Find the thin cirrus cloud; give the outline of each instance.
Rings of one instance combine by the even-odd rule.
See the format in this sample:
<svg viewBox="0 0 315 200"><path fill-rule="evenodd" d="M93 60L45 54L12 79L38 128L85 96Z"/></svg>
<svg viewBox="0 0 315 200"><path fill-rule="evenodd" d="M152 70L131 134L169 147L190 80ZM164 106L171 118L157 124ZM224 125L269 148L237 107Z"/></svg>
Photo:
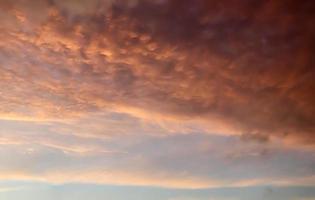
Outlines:
<svg viewBox="0 0 315 200"><path fill-rule="evenodd" d="M255 185L306 186L314 185L314 139L315 123L314 40L314 4L310 1L299 2L291 0L279 2L272 1L198 0L130 0L94 0L90 1L58 0L11 1L0 0L0 180L31 180L59 183L71 182L170 187L174 188L243 187Z"/></svg>
<svg viewBox="0 0 315 200"><path fill-rule="evenodd" d="M130 133L126 135L124 131L111 132L106 135L106 130L111 128L110 124L105 117L97 126L102 126L103 133L95 135L86 134L93 129L84 129L77 133L74 124L47 123L2 121L0 133L2 137L0 152L1 172L0 176L2 180L21 180L46 181L57 184L70 182L127 185L155 186L177 188L210 188L259 185L272 184L282 186L288 186L297 185L310 186L314 184L314 165L315 161L312 157L314 150L298 149L284 146L280 144L264 143L253 141L248 142L235 136L213 135L193 133L169 134L161 135L157 133L150 135L150 128L141 128L139 121L134 121L132 127L122 126ZM127 120L128 116L117 118L110 116L113 122ZM151 129L156 130L156 126Z"/></svg>

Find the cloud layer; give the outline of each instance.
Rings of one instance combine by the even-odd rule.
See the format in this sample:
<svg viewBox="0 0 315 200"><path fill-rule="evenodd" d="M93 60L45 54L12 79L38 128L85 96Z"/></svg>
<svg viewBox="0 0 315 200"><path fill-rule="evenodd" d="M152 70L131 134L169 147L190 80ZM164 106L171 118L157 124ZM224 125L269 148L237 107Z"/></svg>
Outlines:
<svg viewBox="0 0 315 200"><path fill-rule="evenodd" d="M174 0L164 1L98 1L34 1L30 3L22 0L13 2L2 0L1 35L1 115L7 118L38 118L69 116L78 116L83 113L110 108L126 110L139 109L143 112L156 113L177 118L192 119L197 118L213 123L221 122L238 133L292 138L314 144L314 89L314 27L313 3L290 1L279 3L268 1L244 1L240 4L236 1L187 1L183 2Z"/></svg>
<svg viewBox="0 0 315 200"><path fill-rule="evenodd" d="M178 188L209 188L262 185L276 185L285 186L302 185L306 186L315 184L314 175L315 158L313 158L314 150L308 149L293 148L282 143L263 143L252 140L248 141L235 136L212 135L196 133L177 133L167 134L167 130L157 125L153 126L142 126L142 122L120 114L119 118L114 115L103 116L101 121L90 126L83 126L81 121L63 124L59 122L49 123L6 121L0 121L1 128L0 133L0 180L26 180L46 181L52 183L69 183L73 182L124 185L156 186ZM120 129L115 128L119 122ZM132 126L127 125L132 120Z"/></svg>
<svg viewBox="0 0 315 200"><path fill-rule="evenodd" d="M315 69L314 64L315 42L315 4L310 1L299 2L291 0L282 1L220 0L53 0L0 0L0 180L46 181L52 183L74 182L183 188L233 187L259 185L306 186L315 184L314 158L315 130Z"/></svg>

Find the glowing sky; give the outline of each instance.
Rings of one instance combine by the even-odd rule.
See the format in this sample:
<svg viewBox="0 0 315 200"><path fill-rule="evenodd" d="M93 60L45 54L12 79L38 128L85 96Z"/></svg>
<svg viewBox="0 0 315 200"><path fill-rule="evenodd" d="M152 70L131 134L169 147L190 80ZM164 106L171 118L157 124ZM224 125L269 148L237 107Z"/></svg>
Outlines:
<svg viewBox="0 0 315 200"><path fill-rule="evenodd" d="M315 5L313 1L282 0L278 1L268 0L0 0L0 200L127 200L292 200L315 200Z"/></svg>

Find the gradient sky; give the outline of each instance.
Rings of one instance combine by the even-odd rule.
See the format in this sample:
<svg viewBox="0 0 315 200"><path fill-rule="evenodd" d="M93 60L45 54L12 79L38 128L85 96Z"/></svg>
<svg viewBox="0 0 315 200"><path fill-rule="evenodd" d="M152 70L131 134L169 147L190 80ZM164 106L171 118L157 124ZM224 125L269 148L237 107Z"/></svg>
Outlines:
<svg viewBox="0 0 315 200"><path fill-rule="evenodd" d="M310 0L126 0L0 0L0 200L204 200L315 200L315 2Z"/></svg>

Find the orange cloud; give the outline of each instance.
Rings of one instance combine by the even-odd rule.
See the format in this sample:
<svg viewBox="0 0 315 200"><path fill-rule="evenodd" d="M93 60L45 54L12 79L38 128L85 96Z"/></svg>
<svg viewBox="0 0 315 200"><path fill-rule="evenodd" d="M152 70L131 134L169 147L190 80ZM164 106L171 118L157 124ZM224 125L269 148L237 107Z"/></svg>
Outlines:
<svg viewBox="0 0 315 200"><path fill-rule="evenodd" d="M300 142L314 144L315 119L314 94L315 89L313 59L314 46L312 45L314 32L312 27L315 17L309 11L314 5L310 3L289 1L285 4L272 2L258 3L229 1L227 6L220 1L151 1L142 0L128 4L124 1L95 1L88 3L73 1L51 1L34 6L18 2L3 1L0 6L7 11L9 17L2 19L5 25L2 29L0 46L2 55L0 64L1 82L0 115L4 118L47 118L80 117L89 112L101 111L105 109L116 109L121 111L142 110L133 114L162 115L177 119L200 120L216 124L244 135L287 138Z"/></svg>

